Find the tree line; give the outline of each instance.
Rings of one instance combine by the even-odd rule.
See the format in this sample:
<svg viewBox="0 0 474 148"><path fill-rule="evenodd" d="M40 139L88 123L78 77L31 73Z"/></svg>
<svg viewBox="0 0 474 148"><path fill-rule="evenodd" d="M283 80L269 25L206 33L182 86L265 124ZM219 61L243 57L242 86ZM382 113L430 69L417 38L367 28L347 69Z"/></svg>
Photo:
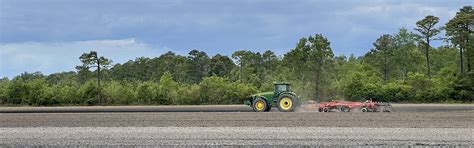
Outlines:
<svg viewBox="0 0 474 148"><path fill-rule="evenodd" d="M290 82L294 91L302 98L309 100L323 101L332 99L359 100L371 99L377 101L402 102L471 102L474 97L474 73L472 69L474 62L474 42L473 38L474 12L471 6L464 6L445 24L439 24L439 18L435 16L427 16L417 22L413 32L405 28L400 28L396 34L384 34L375 40L371 49L365 54L359 57L352 55L334 55L328 38L321 34L301 38L293 49L282 55L277 55L270 50L259 52L248 50L238 50L229 56L218 54L210 56L203 51L193 49L186 55L178 55L170 51L157 57L140 57L124 63L116 63L94 51L80 55L81 65L76 66L76 71L55 73L46 76L39 72L29 73L25 72L11 79L6 78L0 79L0 103L7 105L91 105L158 104L162 105L177 104L240 104L248 95L263 91L272 91L274 82ZM436 48L430 46L433 40L443 41L442 45ZM445 36L440 35L444 30Z"/></svg>

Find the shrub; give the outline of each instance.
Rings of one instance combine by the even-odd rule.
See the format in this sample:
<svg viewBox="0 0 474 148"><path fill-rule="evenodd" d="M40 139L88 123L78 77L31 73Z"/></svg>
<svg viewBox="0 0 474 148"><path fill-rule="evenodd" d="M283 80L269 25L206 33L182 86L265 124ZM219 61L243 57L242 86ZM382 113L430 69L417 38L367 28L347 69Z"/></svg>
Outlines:
<svg viewBox="0 0 474 148"><path fill-rule="evenodd" d="M79 93L81 100L81 104L92 105L97 104L99 91L98 90L96 83L93 81L87 81L86 83L79 88Z"/></svg>

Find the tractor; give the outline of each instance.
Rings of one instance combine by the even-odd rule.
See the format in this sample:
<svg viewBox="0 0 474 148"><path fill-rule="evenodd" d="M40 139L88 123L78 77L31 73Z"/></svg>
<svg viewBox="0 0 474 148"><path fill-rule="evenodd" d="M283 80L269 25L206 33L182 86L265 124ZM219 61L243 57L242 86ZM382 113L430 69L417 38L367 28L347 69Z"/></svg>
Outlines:
<svg viewBox="0 0 474 148"><path fill-rule="evenodd" d="M290 88L290 84L286 83L275 83L274 86L274 91L272 92L265 92L252 95L243 103L252 107L255 112L266 112L270 111L271 108L275 106L282 112L290 112L294 111L299 104L299 100L297 95L293 92L292 92Z"/></svg>

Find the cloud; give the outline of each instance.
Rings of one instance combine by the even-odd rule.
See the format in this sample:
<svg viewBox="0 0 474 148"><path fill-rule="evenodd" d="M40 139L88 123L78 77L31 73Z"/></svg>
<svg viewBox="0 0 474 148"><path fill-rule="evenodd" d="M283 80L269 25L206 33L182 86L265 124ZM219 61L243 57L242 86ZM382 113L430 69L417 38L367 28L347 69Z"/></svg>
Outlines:
<svg viewBox="0 0 474 148"><path fill-rule="evenodd" d="M164 47L156 49L147 44L140 42L133 38L126 38L128 39L108 40L92 40L84 41L62 42L35 42L13 43L0 43L0 77L6 76L11 78L25 71L30 72L40 71L47 74L63 71L73 71L76 65L80 64L78 57L83 53L88 52L93 50L98 52L100 56L112 59L114 63L122 63L140 56L153 57L158 56L171 49Z"/></svg>
<svg viewBox="0 0 474 148"><path fill-rule="evenodd" d="M189 1L171 0L152 1L148 0L108 0L98 1L90 0L68 1L47 0L35 1L7 0L0 0L0 52L2 52L0 74L10 76L23 71L33 71L40 70L46 73L56 72L51 70L45 71L49 66L62 67L56 63L58 59L66 61L72 59L75 63L68 62L63 68L54 68L59 71L71 70L78 61L77 57L82 53L94 48L118 62L145 55L155 55L162 52L151 48L165 45L180 54L185 54L191 49L203 50L210 55L218 53L230 56L235 50L242 49L261 51L269 49L280 55L285 53L294 47L299 38L321 33L328 38L336 55L354 53L361 56L372 47L372 43L382 34L395 34L402 26L412 31L416 22L427 15L434 15L440 17L439 27L453 17L462 6L474 4L473 0L463 0L437 1L427 0L411 1L407 0L395 1L377 0L355 1L347 0L329 1L307 0L296 1L290 0L271 1L267 0L224 1L218 0L193 0ZM55 57L48 55L67 55L67 58ZM127 46L127 49L115 50L122 46ZM6 57L10 63L4 65ZM148 49L139 52L133 50ZM126 39L132 36L136 39ZM114 48L104 48L110 46Z"/></svg>

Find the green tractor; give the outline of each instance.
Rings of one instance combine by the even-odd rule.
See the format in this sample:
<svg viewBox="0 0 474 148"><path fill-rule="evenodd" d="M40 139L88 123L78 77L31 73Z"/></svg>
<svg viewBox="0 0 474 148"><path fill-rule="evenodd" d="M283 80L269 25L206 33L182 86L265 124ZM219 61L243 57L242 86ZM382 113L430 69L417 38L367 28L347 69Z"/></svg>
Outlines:
<svg viewBox="0 0 474 148"><path fill-rule="evenodd" d="M299 102L298 98L296 94L290 90L290 84L284 83L275 83L274 86L274 91L272 92L266 92L255 94L250 96L247 101L243 102L247 105L251 106L255 112L266 112L270 111L271 107L274 106L278 107L278 109L282 112L290 112L294 111L299 104Z"/></svg>

